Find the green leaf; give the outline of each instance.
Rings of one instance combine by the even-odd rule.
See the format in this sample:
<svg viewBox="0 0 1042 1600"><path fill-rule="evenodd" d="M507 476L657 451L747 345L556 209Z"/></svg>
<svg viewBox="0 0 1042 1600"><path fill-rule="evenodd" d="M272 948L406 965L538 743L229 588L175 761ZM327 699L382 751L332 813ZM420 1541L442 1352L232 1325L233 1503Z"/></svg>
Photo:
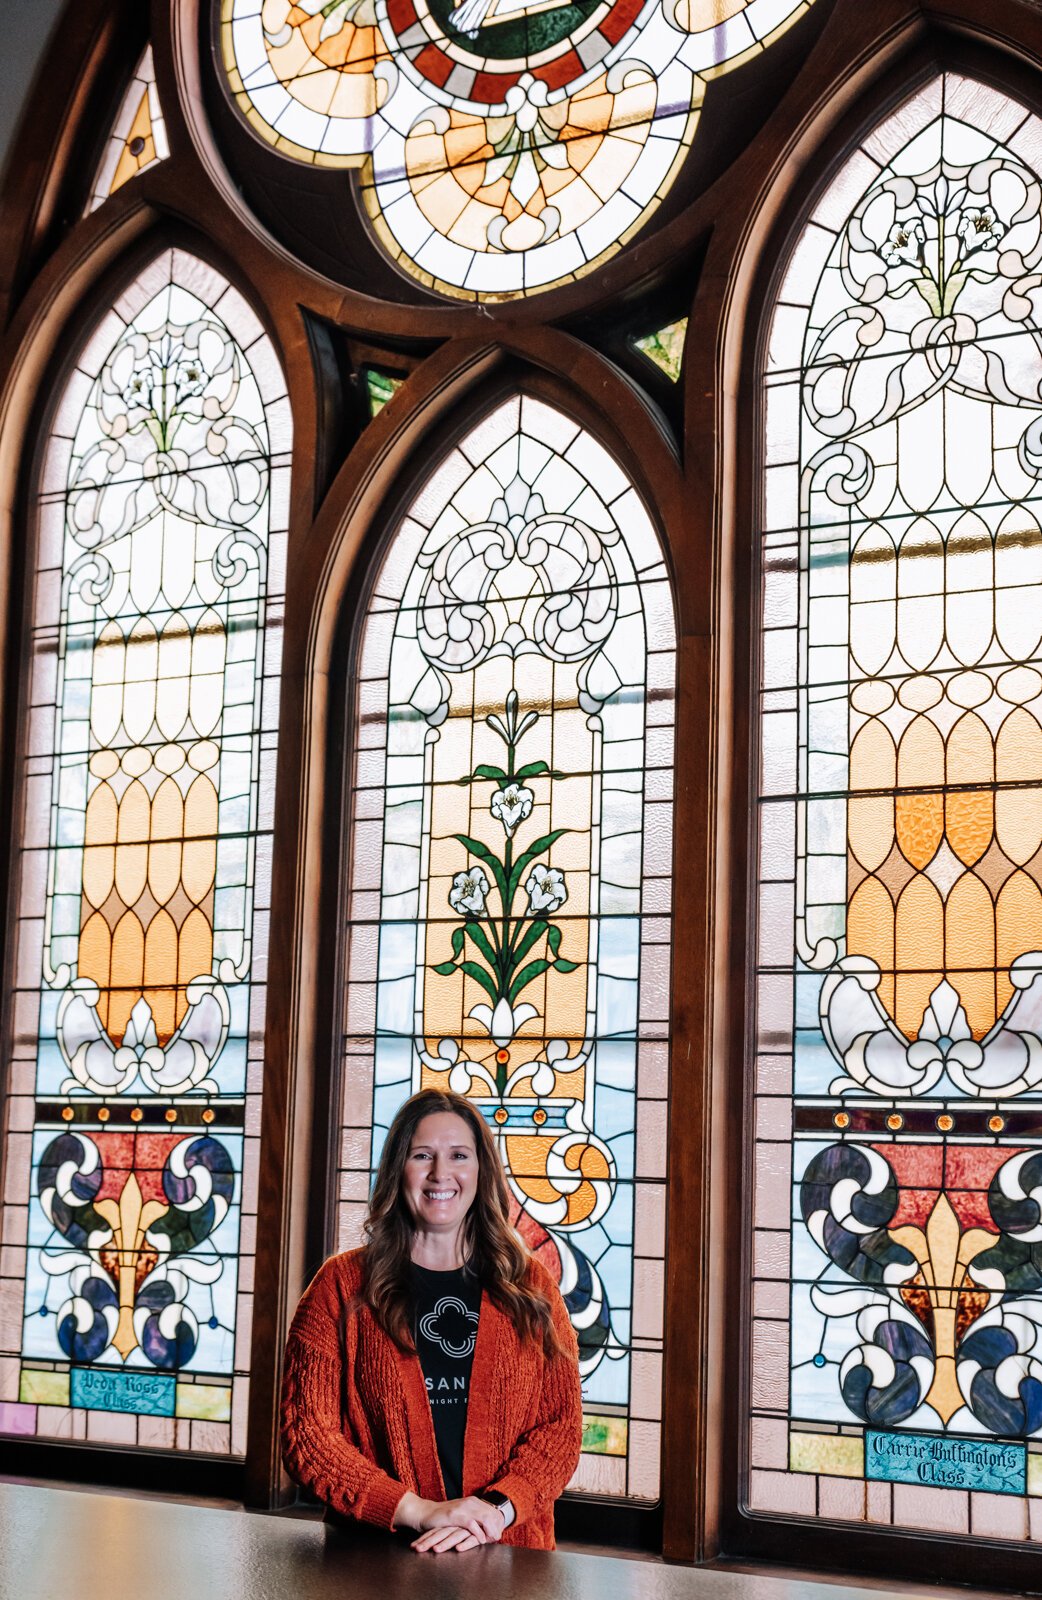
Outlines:
<svg viewBox="0 0 1042 1600"><path fill-rule="evenodd" d="M480 925L474 921L467 921L464 931L471 939L493 970L497 967L496 953L489 939Z"/></svg>
<svg viewBox="0 0 1042 1600"><path fill-rule="evenodd" d="M453 957L445 962L433 965L432 970L441 975L451 975L454 971L458 970L456 964L462 954L465 940L463 927L458 926L453 929L451 938Z"/></svg>
<svg viewBox="0 0 1042 1600"><path fill-rule="evenodd" d="M542 920L536 920L530 924L523 937L511 953L511 963L513 970L517 967L531 948L547 930L547 923Z"/></svg>
<svg viewBox="0 0 1042 1600"><path fill-rule="evenodd" d="M460 778L457 782L461 787L483 779L492 780L502 783L507 782L507 774L501 767L485 764L479 764L471 776Z"/></svg>
<svg viewBox="0 0 1042 1600"><path fill-rule="evenodd" d="M511 1005L529 982L547 970L550 965L550 961L540 958L530 963L520 972L511 985L508 997Z"/></svg>
<svg viewBox="0 0 1042 1600"><path fill-rule="evenodd" d="M462 834L455 834L455 839L469 852L487 864L492 872L505 906L507 898L507 887L505 874L501 863L491 850L480 841Z"/></svg>
<svg viewBox="0 0 1042 1600"><path fill-rule="evenodd" d="M493 979L486 970L475 962L467 960L462 962L457 970L461 970L479 983L495 1004L500 997L498 989Z"/></svg>
<svg viewBox="0 0 1042 1600"><path fill-rule="evenodd" d="M520 769L514 776L517 781L530 777L546 774L551 778L562 778L565 774L561 771L549 768L545 761L540 760L527 764Z"/></svg>
<svg viewBox="0 0 1042 1600"><path fill-rule="evenodd" d="M549 930L548 944L551 954L555 958L551 963L554 970L566 973L577 970L578 964L558 955L562 939L562 929L556 925L552 925Z"/></svg>
<svg viewBox="0 0 1042 1600"><path fill-rule="evenodd" d="M558 839L571 830L562 828L555 830L533 842L514 865L508 887L508 895L511 902L517 887L527 867L540 855L548 851Z"/></svg>

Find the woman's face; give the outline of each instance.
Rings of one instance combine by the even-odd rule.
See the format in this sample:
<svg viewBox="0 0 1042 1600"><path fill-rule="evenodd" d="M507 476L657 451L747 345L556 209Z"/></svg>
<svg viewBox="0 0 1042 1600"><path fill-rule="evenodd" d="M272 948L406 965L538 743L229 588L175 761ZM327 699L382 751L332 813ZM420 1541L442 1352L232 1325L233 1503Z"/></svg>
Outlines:
<svg viewBox="0 0 1042 1600"><path fill-rule="evenodd" d="M452 1112L435 1112L422 1118L414 1132L403 1174L403 1195L417 1226L425 1232L455 1232L460 1227L476 1196L478 1177L478 1157L473 1135L464 1119Z"/></svg>

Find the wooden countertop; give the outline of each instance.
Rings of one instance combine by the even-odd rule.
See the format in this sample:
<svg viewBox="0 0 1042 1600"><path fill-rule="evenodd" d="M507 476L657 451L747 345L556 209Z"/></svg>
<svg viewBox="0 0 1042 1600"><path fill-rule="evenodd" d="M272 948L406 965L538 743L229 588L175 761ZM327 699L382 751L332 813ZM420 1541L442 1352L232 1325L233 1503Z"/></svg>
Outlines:
<svg viewBox="0 0 1042 1600"><path fill-rule="evenodd" d="M148 1497L0 1482L0 1600L335 1600L547 1600L891 1600L899 1586L876 1587L820 1582L802 1577L667 1565L659 1561L561 1551L546 1553L492 1546L460 1556L419 1556L388 1537L342 1535L311 1519L209 1507ZM941 1594L900 1586L902 1592Z"/></svg>

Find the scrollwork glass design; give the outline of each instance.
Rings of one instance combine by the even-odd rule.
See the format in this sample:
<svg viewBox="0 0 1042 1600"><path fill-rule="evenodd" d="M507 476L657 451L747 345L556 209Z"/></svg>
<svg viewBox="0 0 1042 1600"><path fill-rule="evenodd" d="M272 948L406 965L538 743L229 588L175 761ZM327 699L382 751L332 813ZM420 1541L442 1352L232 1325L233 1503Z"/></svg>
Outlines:
<svg viewBox="0 0 1042 1600"><path fill-rule="evenodd" d="M174 249L149 265L92 332L60 396L46 445L36 506L38 535L20 866L11 1127L8 1136L4 1276L0 1283L5 1338L0 1423L7 1431L235 1455L244 1451L274 772L290 418L280 370L267 336L239 293L205 264Z"/></svg>
<svg viewBox="0 0 1042 1600"><path fill-rule="evenodd" d="M750 1500L753 1508L930 1526L997 1537L1029 1537L1028 1500L1042 1490L1031 1442L1042 1435L1042 1279L1037 1258L1042 1122L1042 300L1041 122L998 93L951 73L934 81L865 140L827 189L801 233L776 294L767 367L761 691L755 1294Z"/></svg>
<svg viewBox="0 0 1042 1600"><path fill-rule="evenodd" d="M813 0L462 0L264 0L222 0L219 11L221 51L233 102L254 133L290 158L318 165L359 169L363 202L383 247L405 272L449 295L504 298L535 293L588 272L634 234L668 192L696 130L707 83L763 50L806 11Z"/></svg>
<svg viewBox="0 0 1042 1600"><path fill-rule="evenodd" d="M506 401L466 433L411 500L378 569L360 639L353 772L339 1244L357 1243L372 1170L387 1126L401 1101L420 1086L441 1085L472 1097L493 1128L509 1176L516 1227L559 1281L578 1335L584 1386L584 1452L576 1486L611 1495L656 1498L659 1468L675 637L670 586L657 536L634 488L602 446L563 414L528 397Z"/></svg>

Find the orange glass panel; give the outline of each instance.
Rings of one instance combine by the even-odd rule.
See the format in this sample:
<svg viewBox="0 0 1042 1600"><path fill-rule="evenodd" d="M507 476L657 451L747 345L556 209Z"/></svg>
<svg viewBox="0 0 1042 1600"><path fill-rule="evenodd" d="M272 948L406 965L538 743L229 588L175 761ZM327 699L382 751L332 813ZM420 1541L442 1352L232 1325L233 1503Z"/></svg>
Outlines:
<svg viewBox="0 0 1042 1600"><path fill-rule="evenodd" d="M199 908L193 908L185 919L180 932L178 947L177 979L181 991L194 978L209 971L212 963L213 935L209 920ZM183 1005L183 1000L179 997L179 1005Z"/></svg>
<svg viewBox="0 0 1042 1600"><path fill-rule="evenodd" d="M851 797L848 809L848 837L851 853L866 870L873 871L887 859L894 841L894 801L891 794ZM896 754L892 737L882 722L872 719L864 724L853 741L850 759L850 790L891 788L895 780Z"/></svg>
<svg viewBox="0 0 1042 1600"><path fill-rule="evenodd" d="M1016 958L1025 953L1042 949L1042 894L1036 882L1023 871L1013 873L1000 892L995 909L997 986L997 1010L1001 1012L1012 997L1013 989L1008 977L1008 970Z"/></svg>
<svg viewBox="0 0 1042 1600"><path fill-rule="evenodd" d="M104 916L96 911L87 921L80 934L78 968L80 976L91 979L98 985L100 992L97 1008L101 1025L107 1029L108 1025L109 1003L108 993L112 947L112 936Z"/></svg>
<svg viewBox="0 0 1042 1600"><path fill-rule="evenodd" d="M150 820L150 806L147 792L141 783L135 780L125 790L119 806L115 868L115 881L116 889L125 906L133 906L141 895L147 879Z"/></svg>
<svg viewBox="0 0 1042 1600"><path fill-rule="evenodd" d="M95 790L88 803L85 822L85 841L83 876L83 896L93 907L102 907L113 889L115 869L115 845L118 809L115 795L109 784L102 782Z"/></svg>
<svg viewBox="0 0 1042 1600"><path fill-rule="evenodd" d="M1021 706L1010 711L999 730L996 742L996 778L999 783L1024 783L1036 786L1029 789L998 790L995 801L995 822L997 839L1006 856L1019 866L1029 862L1042 845L1042 810L1037 787L1042 781L1042 731L1034 715Z"/></svg>
<svg viewBox="0 0 1042 1600"><path fill-rule="evenodd" d="M895 917L893 901L885 887L877 878L869 877L861 883L850 901L847 923L847 948L849 954L867 956L876 962L883 975L878 991L879 999L889 1014L893 1014L894 1000Z"/></svg>
<svg viewBox="0 0 1042 1600"><path fill-rule="evenodd" d="M113 934L111 965L111 990L107 1031L114 1044L121 1041L132 1010L141 994L144 976L144 932L136 914L128 909L120 919Z"/></svg>
<svg viewBox="0 0 1042 1600"><path fill-rule="evenodd" d="M908 883L897 904L895 939L895 952L897 972L895 1019L900 1029L912 1040L916 1037L931 995L943 976L944 935L944 910L938 889L920 873Z"/></svg>
<svg viewBox="0 0 1042 1600"><path fill-rule="evenodd" d="M159 1042L164 1044L172 1034L179 1019L176 1015L175 988L178 960L178 941L176 928L170 914L162 908L153 915L145 939L144 966L144 995L151 1008Z"/></svg>
<svg viewBox="0 0 1042 1600"><path fill-rule="evenodd" d="M143 91L136 113L133 118L125 146L119 157L111 184L111 193L115 191L136 174L155 163L157 156L153 134L148 89Z"/></svg>
<svg viewBox="0 0 1042 1600"><path fill-rule="evenodd" d="M180 789L172 778L167 778L160 785L152 802L151 813L151 840L148 853L149 867L149 887L158 904L165 905L176 891L182 872L182 851L181 836L183 828L184 807Z"/></svg>
<svg viewBox="0 0 1042 1600"><path fill-rule="evenodd" d="M212 782L206 774L200 774L193 782L185 799L184 818L184 832L186 838L197 838L216 835L218 815L218 798Z"/></svg>
<svg viewBox="0 0 1042 1600"><path fill-rule="evenodd" d="M184 843L181 873L183 886L187 897L196 905L200 905L213 888L216 866L216 840L203 838Z"/></svg>
<svg viewBox="0 0 1042 1600"><path fill-rule="evenodd" d="M944 801L942 793L945 773L945 755L943 739L935 724L922 715L911 722L901 739L898 760L898 783L903 789L936 786L936 793L897 794L895 807L897 839L902 852L911 865L921 870L934 858L944 832Z"/></svg>
<svg viewBox="0 0 1042 1600"><path fill-rule="evenodd" d="M945 804L947 839L956 856L968 866L973 865L985 853L991 840L994 824L994 797L989 789L963 793L956 789L946 795ZM980 717L968 712L954 727L948 737L947 752L947 780L950 785L992 784L994 780L994 748L990 732Z"/></svg>
<svg viewBox="0 0 1042 1600"><path fill-rule="evenodd" d="M950 892L945 909L945 963L949 980L958 992L974 1037L979 1039L989 1030L995 1019L995 913L991 895L983 883L973 874L967 873L956 882Z"/></svg>

